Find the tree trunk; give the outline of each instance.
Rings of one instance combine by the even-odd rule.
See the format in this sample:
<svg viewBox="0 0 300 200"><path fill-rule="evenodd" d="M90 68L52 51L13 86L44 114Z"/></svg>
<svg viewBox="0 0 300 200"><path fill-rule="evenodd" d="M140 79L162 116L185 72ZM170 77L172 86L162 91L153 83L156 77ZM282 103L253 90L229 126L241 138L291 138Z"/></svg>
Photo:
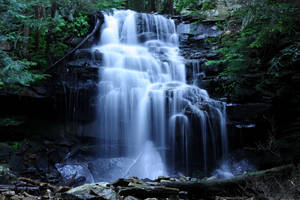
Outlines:
<svg viewBox="0 0 300 200"><path fill-rule="evenodd" d="M23 54L25 58L26 56L26 59L29 55L29 40L30 30L28 25L26 23L24 26L24 33L25 39L23 49Z"/></svg>
<svg viewBox="0 0 300 200"><path fill-rule="evenodd" d="M104 17L102 13L97 13L95 17L96 17L96 20L94 28L91 33L90 33L74 48L72 50L68 52L61 58L57 61L51 66L47 68L44 72L45 73L50 73L55 67L69 56L75 52L78 49L90 38L99 30L101 26L104 21Z"/></svg>
<svg viewBox="0 0 300 200"><path fill-rule="evenodd" d="M35 18L38 19L42 18L43 17L42 12L42 4L41 6L40 4L36 6L35 11ZM39 50L39 43L40 35L38 30L36 30L35 33L35 50Z"/></svg>
<svg viewBox="0 0 300 200"><path fill-rule="evenodd" d="M51 34L50 34L53 27L51 25L49 28L49 31L46 37L46 47L45 52L47 56L48 60L48 61L50 64L51 65L53 63L53 59L51 55L50 49L50 45L52 41L52 39ZM57 6L56 1L52 1L51 4L51 17L52 19L55 18L55 14L57 9Z"/></svg>
<svg viewBox="0 0 300 200"><path fill-rule="evenodd" d="M160 5L162 4L161 0L153 0L156 1L156 11L160 12L158 11L160 11L162 6Z"/></svg>
<svg viewBox="0 0 300 200"><path fill-rule="evenodd" d="M165 0L164 5L164 10L163 8L164 12L164 13L169 14L173 14L173 12L174 0Z"/></svg>
<svg viewBox="0 0 300 200"><path fill-rule="evenodd" d="M143 0L130 0L130 4L129 5L130 9L132 9L139 12L143 12L145 7L145 1Z"/></svg>
<svg viewBox="0 0 300 200"><path fill-rule="evenodd" d="M155 6L156 8L155 1L156 0L148 0L148 12L151 12L149 13L154 12L155 12Z"/></svg>

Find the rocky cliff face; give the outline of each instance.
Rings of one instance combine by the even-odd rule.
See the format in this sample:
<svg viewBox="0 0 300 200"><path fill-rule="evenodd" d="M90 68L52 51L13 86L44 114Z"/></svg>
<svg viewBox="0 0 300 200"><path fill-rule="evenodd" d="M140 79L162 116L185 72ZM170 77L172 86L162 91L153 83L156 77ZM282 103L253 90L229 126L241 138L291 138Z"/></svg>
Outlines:
<svg viewBox="0 0 300 200"><path fill-rule="evenodd" d="M243 151L245 146L256 146L255 144L259 143L264 144L266 140L269 141L270 128L272 123L268 117L272 104L271 99L265 99L256 92L255 88L246 88L241 90L233 96L230 94L222 92L224 85L228 85L229 81L226 77L218 76L224 70L224 66L206 66L205 61L217 59L220 56L213 51L219 47L218 43L213 44L207 43L207 39L221 35L223 31L218 29L214 22L208 22L205 19L203 23L196 24L192 18L182 17L174 17L178 24L177 29L181 43L180 48L181 52L185 59L186 65L187 79L189 83L194 84L208 91L209 95L214 98L227 102L227 123L229 138L229 143L230 149L235 153L231 154L238 160L247 157L259 167L263 167L270 166L270 163L274 164L274 155L269 155L270 161L269 163L265 162L262 155L258 155L252 151Z"/></svg>

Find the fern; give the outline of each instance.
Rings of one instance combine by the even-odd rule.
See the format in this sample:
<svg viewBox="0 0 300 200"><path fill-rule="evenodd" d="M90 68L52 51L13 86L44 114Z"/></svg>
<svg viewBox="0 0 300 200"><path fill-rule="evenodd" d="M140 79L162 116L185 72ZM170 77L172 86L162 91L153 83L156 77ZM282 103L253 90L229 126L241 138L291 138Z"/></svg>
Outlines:
<svg viewBox="0 0 300 200"><path fill-rule="evenodd" d="M0 68L0 88L5 88L3 87L12 88L17 88L20 86L29 86L29 83L30 84L43 79L47 77L46 75L41 74L30 71L30 67L36 65L36 63L25 60L14 60L10 57L9 57L7 53L1 50L0 51L0 61L2 68Z"/></svg>

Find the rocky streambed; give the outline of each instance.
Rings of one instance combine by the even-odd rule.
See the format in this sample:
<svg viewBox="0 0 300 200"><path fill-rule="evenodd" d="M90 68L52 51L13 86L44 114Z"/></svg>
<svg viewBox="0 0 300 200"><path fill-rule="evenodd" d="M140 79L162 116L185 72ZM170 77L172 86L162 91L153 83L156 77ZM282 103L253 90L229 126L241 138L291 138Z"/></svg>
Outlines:
<svg viewBox="0 0 300 200"><path fill-rule="evenodd" d="M150 200L161 199L247 199L269 199L280 198L299 199L300 195L300 174L299 166L291 165L286 165L262 171L250 173L245 173L235 177L224 179L217 179L214 177L199 179L181 176L176 178L166 177L159 177L155 180L145 179L139 179L135 177L119 179L112 183L100 182L99 183L87 184L72 188L67 186L56 186L49 183L42 182L27 178L21 177L4 185L0 185L0 200L13 199L25 199L29 200L40 199L88 199L115 200L120 199L129 200L146 199Z"/></svg>

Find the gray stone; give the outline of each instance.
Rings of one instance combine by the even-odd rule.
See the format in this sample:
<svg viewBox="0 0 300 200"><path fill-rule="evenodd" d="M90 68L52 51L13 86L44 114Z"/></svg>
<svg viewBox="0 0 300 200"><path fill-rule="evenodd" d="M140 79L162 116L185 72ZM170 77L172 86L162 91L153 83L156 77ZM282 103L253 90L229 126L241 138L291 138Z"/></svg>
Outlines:
<svg viewBox="0 0 300 200"><path fill-rule="evenodd" d="M115 200L117 199L117 195L114 190L113 190L110 188L108 183L104 183L103 182L99 183L91 184L86 184L72 189L66 192L66 198L70 198L85 199L100 199L111 200Z"/></svg>

